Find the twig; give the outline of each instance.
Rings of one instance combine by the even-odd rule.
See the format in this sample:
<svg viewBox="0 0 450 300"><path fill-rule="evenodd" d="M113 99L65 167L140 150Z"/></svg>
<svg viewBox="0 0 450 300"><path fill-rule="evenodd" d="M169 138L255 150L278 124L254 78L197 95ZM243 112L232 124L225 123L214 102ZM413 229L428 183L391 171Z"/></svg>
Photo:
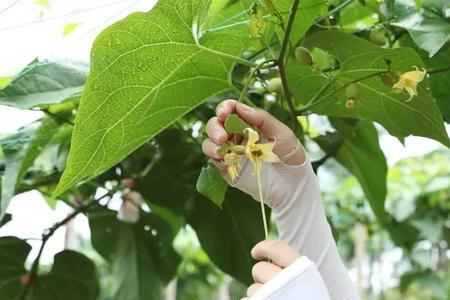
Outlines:
<svg viewBox="0 0 450 300"><path fill-rule="evenodd" d="M329 17L333 15L337 12L341 10L347 6L347 5L351 4L354 0L347 0L336 7L330 11L325 15L316 20L316 24Z"/></svg>
<svg viewBox="0 0 450 300"><path fill-rule="evenodd" d="M450 71L450 65L448 65L443 67L432 69L427 71L427 74L431 74L431 75L444 72Z"/></svg>
<svg viewBox="0 0 450 300"><path fill-rule="evenodd" d="M261 68L267 64L272 63L272 65L268 67L271 67L276 66L277 62L277 60L272 59L270 60L266 60L256 66L249 76L247 82L242 90L242 91L239 98L239 102L242 102L243 98L249 87L251 82L251 80L256 74L258 72L262 69Z"/></svg>
<svg viewBox="0 0 450 300"><path fill-rule="evenodd" d="M332 92L320 98L316 101L314 102L310 102L301 109L296 112L296 115L306 115L310 109L320 103L324 99L326 99L332 96L341 91L352 84L371 78L377 76L382 75L389 72L389 70L383 70L385 71L380 71L375 73L369 74L351 81L338 88Z"/></svg>
<svg viewBox="0 0 450 300"><path fill-rule="evenodd" d="M78 214L87 212L91 208L99 203L103 199L109 196L110 198L119 188L115 188L97 199L94 200L88 204L80 207L67 216L62 220L56 223L50 228L42 234L42 243L37 256L33 262L32 266L30 270L27 284L21 295L20 299L25 300L28 295L33 284L37 276L38 269L40 260L44 249L47 242L59 228L65 225L70 221L75 218Z"/></svg>
<svg viewBox="0 0 450 300"><path fill-rule="evenodd" d="M296 117L295 108L290 91L287 80L285 65L285 60L290 40L290 38L295 18L299 5L299 0L294 0L292 5L288 22L279 57L277 62L279 70L285 96L292 116L292 126L293 130L298 124Z"/></svg>

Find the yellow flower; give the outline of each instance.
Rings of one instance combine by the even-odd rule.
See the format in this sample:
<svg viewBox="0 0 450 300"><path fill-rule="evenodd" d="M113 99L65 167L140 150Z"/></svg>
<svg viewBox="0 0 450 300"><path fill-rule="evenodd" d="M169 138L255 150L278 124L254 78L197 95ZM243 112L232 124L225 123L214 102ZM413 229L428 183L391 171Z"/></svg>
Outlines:
<svg viewBox="0 0 450 300"><path fill-rule="evenodd" d="M243 156L231 151L224 155L224 161L225 163L228 167L228 172L233 182L236 180L239 175L240 163L242 157Z"/></svg>
<svg viewBox="0 0 450 300"><path fill-rule="evenodd" d="M247 157L251 162L254 168L256 174L259 175L261 171L261 162L264 161L273 163L276 162L280 162L279 157L272 152L275 143L258 144L259 138L259 134L254 130L250 128L246 128L244 131L248 134L248 139L247 143L245 147L245 153Z"/></svg>
<svg viewBox="0 0 450 300"><path fill-rule="evenodd" d="M410 96L408 100L406 101L411 101L413 97L417 95L417 84L423 81L424 78L426 74L426 70L424 69L423 68L421 72L416 66L414 66L415 70L404 73L400 75L399 81L392 86L399 91L403 90L404 89Z"/></svg>

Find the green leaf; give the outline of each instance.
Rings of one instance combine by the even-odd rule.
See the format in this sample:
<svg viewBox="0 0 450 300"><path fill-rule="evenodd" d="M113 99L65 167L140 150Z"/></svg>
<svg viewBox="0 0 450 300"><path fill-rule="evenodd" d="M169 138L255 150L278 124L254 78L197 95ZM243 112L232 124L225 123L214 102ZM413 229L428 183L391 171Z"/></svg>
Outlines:
<svg viewBox="0 0 450 300"><path fill-rule="evenodd" d="M94 300L98 293L98 282L95 267L91 260L79 253L67 250L55 254L53 266L49 273L38 277L30 292L31 296L26 299L35 300L61 300L65 299L70 300L77 300L81 299ZM26 242L15 237L0 237L0 299L20 299L21 294L25 288L25 285L21 283L21 277L27 274L24 265L31 248ZM65 289L61 294L61 287Z"/></svg>
<svg viewBox="0 0 450 300"><path fill-rule="evenodd" d="M14 196L16 189L27 171L32 165L41 152L45 145L49 143L60 126L57 122L49 118L43 118L40 122L36 122L30 126L25 128L14 134L6 137L0 140L0 145L6 158L4 178L2 182L0 210L0 218L3 217L11 199Z"/></svg>
<svg viewBox="0 0 450 300"><path fill-rule="evenodd" d="M66 36L72 33L81 23L79 22L75 23L69 23L65 25L63 32L63 36Z"/></svg>
<svg viewBox="0 0 450 300"><path fill-rule="evenodd" d="M167 208L179 215L184 215L187 204L195 198L196 191L195 187L199 172L204 165L204 157L199 146L188 141L185 133L177 129L169 128L158 135L155 139L161 152L159 155L160 159L152 165L151 171L143 177L137 179L135 188L150 202ZM148 147L144 146L143 148L150 152Z"/></svg>
<svg viewBox="0 0 450 300"><path fill-rule="evenodd" d="M369 28L377 22L378 18L376 12L369 7L365 3L358 1L354 1L348 5L340 12L338 20L339 24L344 31L350 32L361 31L365 29Z"/></svg>
<svg viewBox="0 0 450 300"><path fill-rule="evenodd" d="M378 139L378 134L374 125L368 121L346 120L334 118L331 122L341 136L342 140L341 146L335 158L357 178L376 216L381 224L386 223L388 216L385 211L384 206L385 199L387 192L387 171L388 169L385 157L380 147ZM356 125L351 123L356 121Z"/></svg>
<svg viewBox="0 0 450 300"><path fill-rule="evenodd" d="M12 78L8 76L1 76L0 79L0 88L2 89L8 85L12 80Z"/></svg>
<svg viewBox="0 0 450 300"><path fill-rule="evenodd" d="M142 212L138 224L127 224L118 220L114 211L100 207L89 213L89 222L92 234L92 244L99 253L111 262L113 266L114 284L115 288L114 292L116 300L141 299L161 299L162 287L172 279L176 272L180 259L179 255L172 248L173 235L171 227L162 219L152 214Z"/></svg>
<svg viewBox="0 0 450 300"><path fill-rule="evenodd" d="M56 254L54 258L54 262L51 270L47 275L37 278L36 286L32 290L33 295L32 300L45 300L49 299L56 300L77 300L81 299L92 300L96 299L99 286L95 266L92 261L85 256L77 252L69 250L65 250ZM64 293L61 294L60 288L64 287Z"/></svg>
<svg viewBox="0 0 450 300"><path fill-rule="evenodd" d="M448 122L450 122L450 89L448 88L448 84L450 81L450 72L448 71L429 75L429 79L431 91L436 100L436 102L444 118ZM450 47L440 51L431 58L424 59L427 69L438 69L450 65Z"/></svg>
<svg viewBox="0 0 450 300"><path fill-rule="evenodd" d="M222 30L201 35L197 29L202 26L196 22L202 9L200 1L160 0L149 13L135 13L106 29L97 39L92 49L91 70L79 107L67 167L53 196L59 195L81 180L100 174L124 158L138 147L210 97L234 89L229 80L229 73L235 61L247 62L237 57L245 46L241 38Z"/></svg>
<svg viewBox="0 0 450 300"><path fill-rule="evenodd" d="M0 104L12 106L23 109L27 109L47 104L59 103L68 98L81 94L87 74L87 66L80 63L74 63L59 61L52 62L48 61L40 61L35 60L26 67L5 87L0 92Z"/></svg>
<svg viewBox="0 0 450 300"><path fill-rule="evenodd" d="M187 217L187 221L195 230L199 238L202 247L217 266L243 283L248 285L252 282L251 271L254 261L251 257L250 253L255 244L264 239L264 234L263 225L258 202L254 200L248 195L234 188L228 188L222 210L205 198L200 196L195 200L194 205Z"/></svg>
<svg viewBox="0 0 450 300"><path fill-rule="evenodd" d="M415 9L414 2L398 1L396 9L403 11L409 11L409 14L405 14L397 21L391 24L395 26L401 27L407 30L414 41L419 47L428 52L430 57L436 54L450 39L450 20L446 17L445 12L449 5L449 1L424 0L421 8Z"/></svg>
<svg viewBox="0 0 450 300"><path fill-rule="evenodd" d="M224 123L224 127L227 132L231 134L233 133L238 134L243 134L245 129L250 127L251 129L251 126L241 119L238 115L234 114L230 114L226 119Z"/></svg>
<svg viewBox="0 0 450 300"><path fill-rule="evenodd" d="M214 203L218 206L222 208L222 205L228 185L224 179L220 171L217 167L213 162L209 162L207 167L203 167L197 181L196 188L199 193L209 198Z"/></svg>
<svg viewBox="0 0 450 300"><path fill-rule="evenodd" d="M24 263L31 249L31 246L21 239L14 237L0 237L0 299L18 299L24 287L20 282L21 276L26 274L27 272L25 268Z"/></svg>
<svg viewBox="0 0 450 300"><path fill-rule="evenodd" d="M1 219L0 223L0 227L4 226L6 224L12 220L12 218L11 214L5 214L3 218Z"/></svg>
<svg viewBox="0 0 450 300"><path fill-rule="evenodd" d="M414 65L420 68L425 67L418 54L409 48L389 49L383 49L352 35L336 31L323 31L310 35L305 41L305 46L312 48L316 47L325 50L336 58L340 63L340 70L331 74L329 79L322 73L313 71L310 67L297 64L295 60L290 61L288 67L288 77L293 94L298 106L309 104L309 109L315 113L333 116L362 118L377 122L384 126L391 134L401 139L412 134L432 138L448 146L450 142L445 130L443 120L436 103L429 93L427 79L418 85L418 95L409 102L404 101L409 97L404 93L396 93L392 87L385 84L376 74L387 69L386 60L390 61L392 69L404 72L412 70ZM345 92L345 86L356 80L360 90L359 95L354 101L354 107L348 108L346 104L348 99Z"/></svg>
<svg viewBox="0 0 450 300"><path fill-rule="evenodd" d="M293 25L292 34L291 32L290 40L293 45L296 45L309 29L315 22L317 18L326 15L328 6L328 0L304 0L300 2L300 4ZM278 11L281 15L283 19L284 27L286 27L289 19L290 11L293 1L291 0L274 0L273 3ZM284 33L283 30L278 29L278 34L281 41L284 37Z"/></svg>

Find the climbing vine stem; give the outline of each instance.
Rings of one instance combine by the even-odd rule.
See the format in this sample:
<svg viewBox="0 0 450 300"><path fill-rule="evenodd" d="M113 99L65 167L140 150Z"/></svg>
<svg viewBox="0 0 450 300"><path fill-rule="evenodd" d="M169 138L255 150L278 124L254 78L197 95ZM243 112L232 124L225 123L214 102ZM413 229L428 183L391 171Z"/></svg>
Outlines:
<svg viewBox="0 0 450 300"><path fill-rule="evenodd" d="M286 63L286 56L288 52L289 46L290 37L292 32L294 22L299 5L299 0L294 0L290 12L290 14L286 29L285 35L282 44L279 56L277 63L279 70L283 88L284 94L290 110L292 117L292 129L295 129L299 124L297 121L297 117L295 111L295 107L293 103L292 96L288 84L285 65Z"/></svg>

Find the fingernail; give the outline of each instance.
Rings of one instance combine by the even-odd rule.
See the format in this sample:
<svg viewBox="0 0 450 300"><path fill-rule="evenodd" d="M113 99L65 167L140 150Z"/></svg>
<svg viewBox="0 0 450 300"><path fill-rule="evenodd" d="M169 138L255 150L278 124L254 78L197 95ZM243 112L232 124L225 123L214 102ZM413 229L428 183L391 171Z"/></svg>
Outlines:
<svg viewBox="0 0 450 300"><path fill-rule="evenodd" d="M220 106L217 110L217 116L221 116L224 112L224 109L221 107Z"/></svg>
<svg viewBox="0 0 450 300"><path fill-rule="evenodd" d="M245 104L241 103L239 105L241 106L241 110L242 109L249 112L253 112L253 108L252 108L249 106Z"/></svg>

